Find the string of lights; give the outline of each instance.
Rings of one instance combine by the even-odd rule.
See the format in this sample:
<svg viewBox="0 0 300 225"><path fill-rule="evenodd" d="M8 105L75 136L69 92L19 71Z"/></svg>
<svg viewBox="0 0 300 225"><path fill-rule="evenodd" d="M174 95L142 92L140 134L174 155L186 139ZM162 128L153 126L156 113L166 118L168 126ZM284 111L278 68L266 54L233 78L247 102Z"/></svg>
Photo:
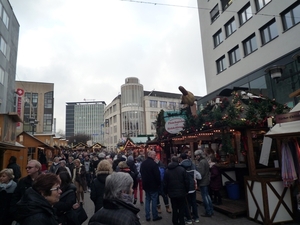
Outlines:
<svg viewBox="0 0 300 225"><path fill-rule="evenodd" d="M135 3L144 4L148 4L161 6L174 7L187 8L191 9L204 10L210 11L213 9L209 8L206 8L194 6L190 6L180 5L170 4L154 2L145 1L133 0L119 0L122 1ZM252 15L266 16L271 17L280 17L280 15L269 14L257 13L252 13ZM237 11L227 10L227 9L222 13L237 13Z"/></svg>

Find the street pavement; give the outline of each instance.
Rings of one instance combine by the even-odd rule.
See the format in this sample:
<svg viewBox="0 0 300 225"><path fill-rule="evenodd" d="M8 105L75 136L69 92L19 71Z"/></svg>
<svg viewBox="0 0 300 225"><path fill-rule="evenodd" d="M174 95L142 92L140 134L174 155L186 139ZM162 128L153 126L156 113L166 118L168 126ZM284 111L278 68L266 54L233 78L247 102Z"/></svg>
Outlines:
<svg viewBox="0 0 300 225"><path fill-rule="evenodd" d="M257 223L249 219L248 219L244 216L240 216L234 219L224 214L215 211L214 216L210 218L204 217L200 217L200 222L198 223L193 222L193 225L201 224L202 225L240 225L240 224L247 225L257 225L260 223ZM172 215L171 213L167 213L165 209L163 204L162 205L162 213L159 215L162 216L162 220L156 221L155 222L151 221L146 221L145 216L145 214L144 205L140 205L139 200L136 205L140 210L139 214L140 218L140 221L142 225L149 225L153 224L158 225L172 225ZM85 194L85 200L84 207L88 215L88 220L87 220L82 224L84 225L88 225L88 222L91 217L94 213L94 205L92 201L90 199L90 193L88 192L86 193ZM199 216L204 213L204 209L202 204L198 204L198 210ZM163 201L161 198L161 204Z"/></svg>

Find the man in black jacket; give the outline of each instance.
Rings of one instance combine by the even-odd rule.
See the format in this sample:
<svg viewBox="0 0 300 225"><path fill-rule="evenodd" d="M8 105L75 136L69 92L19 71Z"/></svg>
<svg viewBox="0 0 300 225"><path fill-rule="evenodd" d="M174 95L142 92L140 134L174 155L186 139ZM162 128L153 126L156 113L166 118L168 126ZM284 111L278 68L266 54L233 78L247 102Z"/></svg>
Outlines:
<svg viewBox="0 0 300 225"><path fill-rule="evenodd" d="M145 210L146 216L146 220L150 222L150 205L152 200L152 213L153 221L156 221L162 219L162 217L158 216L157 206L157 202L158 194L160 187L161 184L160 173L157 163L153 160L156 158L156 152L154 151L150 151L149 150L147 159L142 163L140 169L142 180L142 185L146 195Z"/></svg>
<svg viewBox="0 0 300 225"><path fill-rule="evenodd" d="M14 178L13 180L17 183L20 177L21 177L21 173L20 166L16 163L17 159L15 156L11 156L9 160L9 165L8 163L7 168L11 168L12 169L14 174Z"/></svg>
<svg viewBox="0 0 300 225"><path fill-rule="evenodd" d="M33 182L41 172L41 164L39 161L35 160L30 160L27 164L26 168L28 176L27 174L27 176L20 179L15 190L14 191L11 202L11 213L12 211L13 215L16 215L17 211L16 206L17 203L25 193L25 192L28 188L32 187Z"/></svg>
<svg viewBox="0 0 300 225"><path fill-rule="evenodd" d="M171 162L168 166L164 176L164 190L171 200L172 208L172 219L173 225L185 225L184 216L185 209L186 205L186 197L189 190L189 179L185 169L181 166L179 165L178 161L178 157L174 156L173 156L171 160Z"/></svg>

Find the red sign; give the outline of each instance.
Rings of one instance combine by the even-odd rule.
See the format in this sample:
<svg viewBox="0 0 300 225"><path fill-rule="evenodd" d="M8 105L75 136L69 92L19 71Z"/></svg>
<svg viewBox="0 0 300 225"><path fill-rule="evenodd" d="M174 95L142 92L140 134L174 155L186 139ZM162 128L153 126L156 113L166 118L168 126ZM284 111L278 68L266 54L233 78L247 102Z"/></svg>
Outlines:
<svg viewBox="0 0 300 225"><path fill-rule="evenodd" d="M19 116L21 116L22 98L23 93L24 95L24 90L20 88L18 88L16 92L18 96L17 99L17 105L16 109L17 107L17 112ZM18 122L17 125L17 127L20 127L20 122Z"/></svg>
<svg viewBox="0 0 300 225"><path fill-rule="evenodd" d="M19 96L22 96L24 94L24 90L20 88L18 88L16 92Z"/></svg>
<svg viewBox="0 0 300 225"><path fill-rule="evenodd" d="M300 120L300 111L295 111L297 112L293 112L285 114L281 114L276 116L276 123L282 123L296 121Z"/></svg>

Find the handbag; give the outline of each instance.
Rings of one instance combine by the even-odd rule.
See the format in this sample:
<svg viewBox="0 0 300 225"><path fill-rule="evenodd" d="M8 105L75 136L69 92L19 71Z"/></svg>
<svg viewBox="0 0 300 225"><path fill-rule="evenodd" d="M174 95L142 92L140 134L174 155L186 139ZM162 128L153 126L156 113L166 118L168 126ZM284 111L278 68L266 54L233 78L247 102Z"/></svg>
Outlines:
<svg viewBox="0 0 300 225"><path fill-rule="evenodd" d="M72 209L66 213L67 221L69 221L68 225L70 223L76 225L80 225L85 221L86 221L88 217L86 212L82 205L81 205L76 209Z"/></svg>

